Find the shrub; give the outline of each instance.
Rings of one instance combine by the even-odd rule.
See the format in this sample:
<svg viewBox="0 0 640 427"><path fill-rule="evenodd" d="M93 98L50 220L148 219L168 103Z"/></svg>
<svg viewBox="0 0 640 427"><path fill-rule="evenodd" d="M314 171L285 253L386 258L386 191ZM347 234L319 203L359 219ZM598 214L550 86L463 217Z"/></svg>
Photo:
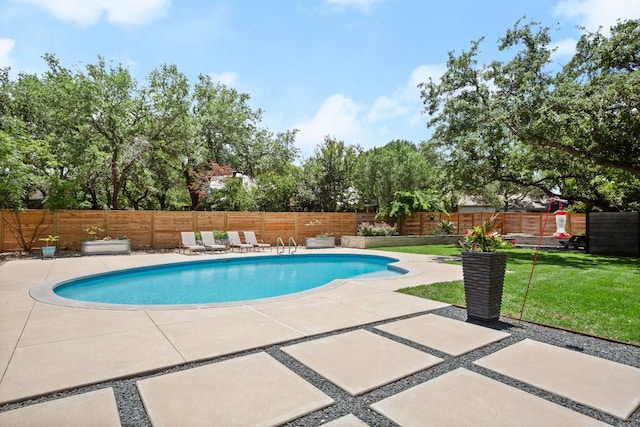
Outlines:
<svg viewBox="0 0 640 427"><path fill-rule="evenodd" d="M364 222L358 225L357 236L391 236L397 234L396 226L392 226L388 224L383 222L372 223Z"/></svg>
<svg viewBox="0 0 640 427"><path fill-rule="evenodd" d="M494 227L498 218L498 214L496 214L484 221L481 226L476 226L466 231L464 242L459 242L462 247L465 251L488 252L492 252L498 249L504 249L513 247L512 243L507 242L502 239L497 231L494 231Z"/></svg>
<svg viewBox="0 0 640 427"><path fill-rule="evenodd" d="M432 232L432 234L439 235L448 235L452 234L455 229L455 222L447 220L442 220L438 223L437 228L435 228Z"/></svg>

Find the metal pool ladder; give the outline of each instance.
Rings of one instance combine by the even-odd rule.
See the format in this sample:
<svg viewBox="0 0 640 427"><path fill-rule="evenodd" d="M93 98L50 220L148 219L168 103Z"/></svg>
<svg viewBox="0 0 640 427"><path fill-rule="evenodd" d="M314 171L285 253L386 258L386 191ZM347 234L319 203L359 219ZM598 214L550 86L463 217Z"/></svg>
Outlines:
<svg viewBox="0 0 640 427"><path fill-rule="evenodd" d="M293 238L294 237L290 237L288 241L288 246L285 245L284 242L281 237L278 237L276 244L276 249L278 254L280 255L284 253L285 252L285 248L288 248L288 253L291 254L295 253L297 250L298 246L296 242ZM282 248L280 251L280 246L282 246ZM292 249L293 246L293 251Z"/></svg>

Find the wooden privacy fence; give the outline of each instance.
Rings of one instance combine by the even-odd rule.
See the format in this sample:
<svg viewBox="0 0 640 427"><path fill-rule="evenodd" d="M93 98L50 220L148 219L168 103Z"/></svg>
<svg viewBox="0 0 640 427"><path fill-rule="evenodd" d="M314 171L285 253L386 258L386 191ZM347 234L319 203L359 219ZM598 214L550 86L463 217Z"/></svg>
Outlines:
<svg viewBox="0 0 640 427"><path fill-rule="evenodd" d="M342 235L355 235L359 222L379 222L374 213L224 212L128 211L108 211L68 210L58 211L26 210L18 214L8 211L0 211L0 252L10 252L21 251L21 246L15 234L18 224L26 240L34 239L33 248L40 248L43 242L37 240L49 234L61 236L56 245L62 249L79 250L82 241L89 239L85 229L97 225L105 230L104 235L114 238L125 235L130 239L132 249L149 249L175 248L180 245L180 231L240 230L254 230L259 240L275 245L279 236L286 242L291 236L300 244L304 244L305 238L322 233L331 233L339 243ZM465 230L481 223L493 214L492 213L460 213L442 214L418 213L405 220L398 231L403 235L429 235L443 219L455 222L454 234L463 234ZM540 235L546 217L546 213L501 213L497 228L502 234L517 233ZM567 220L567 233L577 233L585 229L585 214L569 214ZM551 236L555 231L555 219L551 213L544 232L544 236Z"/></svg>

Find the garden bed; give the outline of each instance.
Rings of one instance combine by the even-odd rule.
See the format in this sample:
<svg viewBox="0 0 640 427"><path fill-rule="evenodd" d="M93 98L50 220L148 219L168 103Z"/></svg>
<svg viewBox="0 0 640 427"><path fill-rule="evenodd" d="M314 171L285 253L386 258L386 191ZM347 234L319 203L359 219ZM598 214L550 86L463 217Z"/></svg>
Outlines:
<svg viewBox="0 0 640 427"><path fill-rule="evenodd" d="M96 240L92 241L83 241L81 245L81 255L97 255L120 254L130 254L131 250L130 240Z"/></svg>
<svg viewBox="0 0 640 427"><path fill-rule="evenodd" d="M418 236L345 236L341 237L341 247L364 249L381 247L412 246L438 244L457 244L458 240L463 240L465 236L455 235L440 235Z"/></svg>

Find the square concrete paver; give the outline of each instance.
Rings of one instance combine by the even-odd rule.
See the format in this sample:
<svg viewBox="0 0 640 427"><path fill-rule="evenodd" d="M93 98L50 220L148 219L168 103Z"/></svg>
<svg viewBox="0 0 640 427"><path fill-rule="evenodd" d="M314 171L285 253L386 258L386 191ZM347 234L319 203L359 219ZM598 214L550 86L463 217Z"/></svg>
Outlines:
<svg viewBox="0 0 640 427"><path fill-rule="evenodd" d="M139 381L137 385L153 426L207 426L212 425L229 426L270 426L282 424L332 404L333 400L265 353L255 354Z"/></svg>
<svg viewBox="0 0 640 427"><path fill-rule="evenodd" d="M89 426L112 427L121 427L120 419L112 388L106 388L100 390L42 403L5 412L0 414L0 426L21 427L48 426L83 427Z"/></svg>
<svg viewBox="0 0 640 427"><path fill-rule="evenodd" d="M368 424L367 424L352 414L349 414L327 423L321 425L327 427L368 427Z"/></svg>
<svg viewBox="0 0 640 427"><path fill-rule="evenodd" d="M442 359L436 357L364 330L355 331L306 342L281 348L287 353L343 389L352 395L358 395L366 392L442 362Z"/></svg>
<svg viewBox="0 0 640 427"><path fill-rule="evenodd" d="M144 311L95 310L63 307L38 303L35 306L23 331L18 346L26 346L93 336L115 333L137 329L151 328L155 326Z"/></svg>
<svg viewBox="0 0 640 427"><path fill-rule="evenodd" d="M508 337L510 334L484 327L432 314L425 315L398 321L375 327L378 329L440 351L456 356L467 353L481 347Z"/></svg>
<svg viewBox="0 0 640 427"><path fill-rule="evenodd" d="M420 427L425 426L472 426L476 427L511 426L603 426L607 425L589 417L463 368L459 368L441 376L373 404L371 408L403 427L410 426Z"/></svg>
<svg viewBox="0 0 640 427"><path fill-rule="evenodd" d="M346 328L381 320L381 316L370 312L366 312L349 305L337 301L317 299L304 304L291 304L261 307L254 305L255 309L263 313L276 321L289 326L306 335L312 335Z"/></svg>
<svg viewBox="0 0 640 427"><path fill-rule="evenodd" d="M524 340L474 362L478 365L570 399L622 419L627 419L640 405L640 369L529 339Z"/></svg>
<svg viewBox="0 0 640 427"><path fill-rule="evenodd" d="M303 337L300 333L257 312L245 310L241 310L233 314L202 318L184 322L163 325L159 327L188 362L237 352Z"/></svg>
<svg viewBox="0 0 640 427"><path fill-rule="evenodd" d="M449 306L449 304L404 294L393 292L386 292L382 293L378 292L363 296L342 298L341 303L351 305L360 310L377 314L384 318L390 318L397 317L409 314L439 309Z"/></svg>
<svg viewBox="0 0 640 427"><path fill-rule="evenodd" d="M143 329L95 336L16 348L0 384L0 403L39 395L50 392L94 383L146 371L184 363L184 360L162 334L155 328Z"/></svg>

